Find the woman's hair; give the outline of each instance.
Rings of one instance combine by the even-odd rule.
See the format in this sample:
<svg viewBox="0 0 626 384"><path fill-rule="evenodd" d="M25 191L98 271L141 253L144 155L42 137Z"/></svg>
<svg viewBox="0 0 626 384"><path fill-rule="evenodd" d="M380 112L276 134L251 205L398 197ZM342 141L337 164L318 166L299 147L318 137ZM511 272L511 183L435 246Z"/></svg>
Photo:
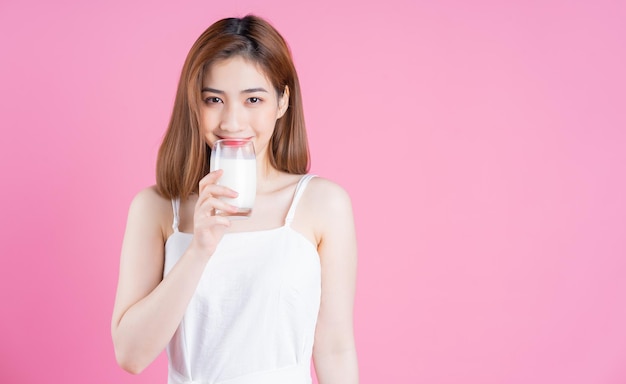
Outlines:
<svg viewBox="0 0 626 384"><path fill-rule="evenodd" d="M263 19L252 15L241 18L228 18L217 21L206 30L193 45L185 61L179 82L171 118L158 154L156 170L157 188L160 194L167 198L185 198L198 189L198 183L209 171L210 148L202 137L199 124L200 120L201 91L203 76L214 62L236 56L240 56L256 64L268 78L279 96L288 88L289 92L288 110L277 122L269 144L269 160L271 165L281 171L294 174L305 174L309 169L309 155L299 81L288 46L276 29Z"/></svg>

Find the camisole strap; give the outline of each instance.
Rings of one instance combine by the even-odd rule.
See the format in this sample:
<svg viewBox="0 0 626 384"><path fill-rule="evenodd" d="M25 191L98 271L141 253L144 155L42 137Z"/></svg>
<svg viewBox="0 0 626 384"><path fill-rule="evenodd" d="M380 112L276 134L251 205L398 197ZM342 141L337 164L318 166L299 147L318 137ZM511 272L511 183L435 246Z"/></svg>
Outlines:
<svg viewBox="0 0 626 384"><path fill-rule="evenodd" d="M174 231L175 232L179 232L178 225L179 227L179 214L180 202L180 198L176 198L171 200L173 209L173 214L174 214L172 227Z"/></svg>
<svg viewBox="0 0 626 384"><path fill-rule="evenodd" d="M293 199L285 220L285 225L290 226L295 214L296 208L299 201L309 181L314 177L316 177L316 175L307 174L302 177L297 184Z"/></svg>

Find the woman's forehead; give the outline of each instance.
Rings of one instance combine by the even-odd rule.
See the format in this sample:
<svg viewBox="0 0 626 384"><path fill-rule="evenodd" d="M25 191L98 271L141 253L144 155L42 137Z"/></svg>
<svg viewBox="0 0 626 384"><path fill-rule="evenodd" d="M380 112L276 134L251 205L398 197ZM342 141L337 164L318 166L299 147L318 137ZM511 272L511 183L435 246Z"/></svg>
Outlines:
<svg viewBox="0 0 626 384"><path fill-rule="evenodd" d="M265 73L261 65L249 59L239 56L236 56L219 60L214 62L209 66L205 70L203 78L203 86L209 86L212 88L233 88L242 87L246 88L253 87L268 87L273 88L271 81Z"/></svg>

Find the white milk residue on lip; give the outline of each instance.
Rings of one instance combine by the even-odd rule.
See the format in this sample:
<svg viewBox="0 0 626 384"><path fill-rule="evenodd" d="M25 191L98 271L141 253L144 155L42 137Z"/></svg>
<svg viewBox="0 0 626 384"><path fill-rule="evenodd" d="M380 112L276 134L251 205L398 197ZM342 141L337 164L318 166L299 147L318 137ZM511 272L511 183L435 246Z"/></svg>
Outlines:
<svg viewBox="0 0 626 384"><path fill-rule="evenodd" d="M239 193L238 197L234 198L223 198L224 201L239 208L246 208L251 209L254 205L256 190L256 161L254 158L248 159L221 158L213 160L215 161L211 168L223 170L223 174L218 181L218 185L226 186Z"/></svg>

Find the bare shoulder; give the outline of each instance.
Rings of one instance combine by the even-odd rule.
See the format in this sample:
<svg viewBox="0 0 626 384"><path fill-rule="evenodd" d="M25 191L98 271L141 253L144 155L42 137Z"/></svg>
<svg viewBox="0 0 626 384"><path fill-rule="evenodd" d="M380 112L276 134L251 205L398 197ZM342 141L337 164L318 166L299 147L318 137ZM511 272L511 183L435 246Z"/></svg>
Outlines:
<svg viewBox="0 0 626 384"><path fill-rule="evenodd" d="M306 219L308 223L312 226L313 236L318 246L334 237L345 237L345 231L350 232L354 225L351 198L345 189L335 182L325 178L319 177L314 177L309 183L302 198Z"/></svg>
<svg viewBox="0 0 626 384"><path fill-rule="evenodd" d="M134 197L131 203L131 208L136 208L141 210L145 209L152 210L160 210L168 206L171 208L171 204L170 200L164 198L157 192L157 188L153 185L145 188L139 191Z"/></svg>
<svg viewBox="0 0 626 384"><path fill-rule="evenodd" d="M173 214L171 201L165 198L159 194L155 186L150 186L139 191L134 197L130 205L128 218L129 222L137 223L144 227L159 228L165 238L168 236L167 223L173 219Z"/></svg>
<svg viewBox="0 0 626 384"><path fill-rule="evenodd" d="M349 195L345 189L334 181L321 177L313 177L310 181L305 194L307 200L307 204L314 209L329 210L336 210L351 209L351 200Z"/></svg>

